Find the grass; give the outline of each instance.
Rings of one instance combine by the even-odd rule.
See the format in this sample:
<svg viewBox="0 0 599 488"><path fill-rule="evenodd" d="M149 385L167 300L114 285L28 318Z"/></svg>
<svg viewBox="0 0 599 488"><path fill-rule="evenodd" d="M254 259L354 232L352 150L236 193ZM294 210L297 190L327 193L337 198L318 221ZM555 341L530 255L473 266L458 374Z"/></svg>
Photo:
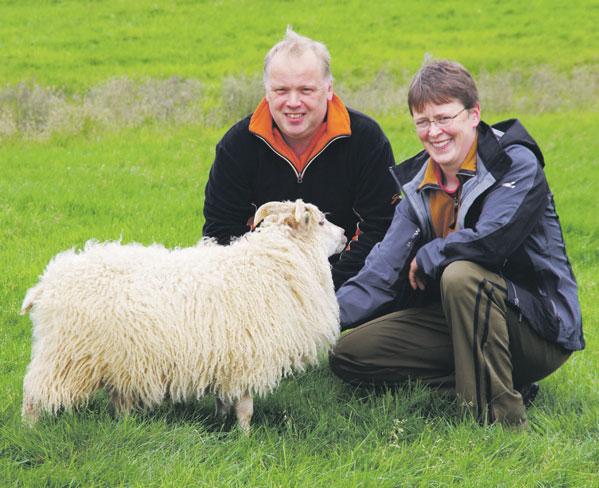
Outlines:
<svg viewBox="0 0 599 488"><path fill-rule="evenodd" d="M127 77L112 78L81 93L69 95L58 89L23 82L0 90L0 140L15 137L42 139L57 134L77 134L98 130L138 127L155 122L177 126L193 124L216 127L230 124L252 112L263 95L262 76L225 76L219 96L209 96L205 84L198 80L173 77L165 80L148 78L142 81L136 81ZM543 66L526 72L515 70L492 73L482 71L477 78L482 103L486 110L495 112L510 111L533 113L599 109L599 71L588 66L576 68L568 75L560 73L549 67ZM350 83L336 82L336 92L351 106L369 114L395 115L404 111L410 79L397 76L384 69L376 73L373 79L362 85L352 87Z"/></svg>
<svg viewBox="0 0 599 488"><path fill-rule="evenodd" d="M353 486L442 485L463 482L471 486L587 486L597 483L599 406L596 374L597 315L597 224L587 208L596 201L589 175L596 171L594 155L598 149L591 132L599 118L595 113L577 117L576 128L570 123L574 114L531 115L523 119L545 149L550 179L565 228L569 251L580 284L589 348L575 355L561 370L543 382L537 405L530 410L532 431L518 434L497 428L481 429L470 419L455 419L455 405L435 393L416 386L376 396L344 386L331 375L325 364L302 377L287 380L278 391L257 403L253 435L247 440L229 425L221 427L213 416L211 399L187 406L170 406L115 421L109 416L106 396L100 395L87 410L46 420L31 432L19 424L21 383L29 353L29 319L16 315L24 293L56 251L81 244L90 237L181 246L190 245L200 237L202 191L214 145L223 131L195 126L168 129L158 125L91 136L55 137L46 141L10 142L0 147L3 175L0 192L6 196L2 214L0 296L3 346L0 352L0 383L6 399L1 408L0 477L10 484L36 485L165 486L249 486L348 485ZM419 146L409 127L398 117L380 118L400 158L414 152ZM557 127L564 137L554 140Z"/></svg>
<svg viewBox="0 0 599 488"><path fill-rule="evenodd" d="M599 113L597 105L597 7L574 1L566 9L556 2L532 2L524 9L516 1L442 4L367 4L352 2L339 6L309 2L218 2L163 4L152 2L0 2L0 179L0 392L0 486L383 486L599 486L599 383L598 379L599 265L596 185ZM379 394L347 387L330 373L325 363L304 375L285 380L275 393L257 401L252 435L245 439L231 423L221 426L213 415L211 399L112 419L104 393L80 411L45 420L32 430L20 426L21 387L30 352L30 320L17 314L24 295L54 254L94 238L188 246L201 237L203 190L216 144L230 121L250 110L260 89L258 80L262 56L290 22L301 32L326 41L332 51L334 72L346 100L377 117L391 141L398 162L420 149L403 104L406 80L426 52L458 59L478 74L487 122L518 116L542 146L571 261L580 286L587 347L541 384L539 397L529 412L531 431L516 433L498 427L480 428L472 419L458 417L452 401L417 384ZM3 133L2 126L18 120L23 125Z"/></svg>
<svg viewBox="0 0 599 488"><path fill-rule="evenodd" d="M81 485L196 486L386 486L409 485L438 486L459 482L477 486L590 486L596 478L596 431L589 431L587 426L598 418L586 412L575 395L555 405L554 382L567 380L568 374L560 371L544 390L535 409L533 428L530 432L515 433L496 427L481 430L469 419L453 420L454 407L441 397L417 385L399 391L375 396L347 389L323 370L315 370L301 378L284 384L277 393L258 403L253 435L247 439L237 431L228 432L213 422L211 404L205 402L178 408L165 408L147 415L137 415L116 421L109 417L102 397L84 412L46 421L32 432L4 428L3 461L10 466L10 480L32 485L48 483L59 486L74 482ZM573 409L580 414L574 423L569 418Z"/></svg>
<svg viewBox="0 0 599 488"><path fill-rule="evenodd" d="M340 6L332 2L305 1L299 2L257 0L160 3L152 0L83 2L77 1L4 0L0 3L2 28L0 32L3 64L3 80L12 84L27 80L75 91L95 85L109 78L126 76L167 78L173 76L199 79L219 84L226 75L252 74L259 70L264 55L275 39L281 38L286 24L292 24L299 32L325 41L333 53L333 71L339 79L361 84L385 66L395 73L413 72L422 61L424 53L459 59L476 73L482 68L495 72L518 67L554 66L560 71L598 63L596 21L599 14L599 5L579 0L570 2L566 10L558 0L532 1L524 7L516 0L484 0L472 5L467 2L409 3L349 1Z"/></svg>

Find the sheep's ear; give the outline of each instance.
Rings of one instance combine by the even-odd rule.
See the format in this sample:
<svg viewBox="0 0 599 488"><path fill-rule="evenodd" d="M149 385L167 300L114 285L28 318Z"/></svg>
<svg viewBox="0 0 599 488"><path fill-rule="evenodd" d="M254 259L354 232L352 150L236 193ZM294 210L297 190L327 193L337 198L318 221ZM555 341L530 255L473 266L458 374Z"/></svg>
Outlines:
<svg viewBox="0 0 599 488"><path fill-rule="evenodd" d="M311 213L309 209L301 199L297 199L295 203L295 220L298 224L302 224L306 226L309 224L311 217Z"/></svg>
<svg viewBox="0 0 599 488"><path fill-rule="evenodd" d="M304 217L304 213L306 212L306 208L304 203L301 199L297 199L295 203L295 210L294 214L295 220L298 224L302 222Z"/></svg>

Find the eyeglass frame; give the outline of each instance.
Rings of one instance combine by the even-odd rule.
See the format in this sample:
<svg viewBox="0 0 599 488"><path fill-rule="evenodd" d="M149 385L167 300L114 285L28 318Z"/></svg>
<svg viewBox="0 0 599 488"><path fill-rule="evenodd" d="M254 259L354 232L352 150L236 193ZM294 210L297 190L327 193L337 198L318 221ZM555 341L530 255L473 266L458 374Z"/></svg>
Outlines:
<svg viewBox="0 0 599 488"><path fill-rule="evenodd" d="M470 109L465 107L452 116L444 116L437 119L429 120L431 119L422 119L414 123L415 127L418 132L426 132L430 130L433 123L439 128L447 127L463 112ZM425 126L419 125L425 123Z"/></svg>

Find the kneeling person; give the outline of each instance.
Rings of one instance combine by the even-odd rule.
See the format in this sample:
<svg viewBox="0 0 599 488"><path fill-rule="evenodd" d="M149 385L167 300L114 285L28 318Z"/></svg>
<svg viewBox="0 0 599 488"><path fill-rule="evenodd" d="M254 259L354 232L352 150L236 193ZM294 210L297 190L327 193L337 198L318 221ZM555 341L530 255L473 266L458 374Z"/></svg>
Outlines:
<svg viewBox="0 0 599 488"><path fill-rule="evenodd" d="M516 119L490 126L481 121L477 88L469 73L457 62L435 61L425 64L415 76L409 89L408 104L424 151L393 169L403 195L386 236L370 253L362 270L337 291L343 329L363 324L342 338L331 355L331 367L339 377L354 384L397 384L414 377L432 386L454 388L461 405L473 413L482 424L496 422L524 427L528 422L521 393L533 382L545 377L564 363L572 352L584 348L577 286L566 254L559 221L543 170L543 156L537 144ZM395 311L371 320L391 308Z"/></svg>
<svg viewBox="0 0 599 488"><path fill-rule="evenodd" d="M268 201L302 199L319 207L331 222L343 228L349 243L342 253L333 257L333 279L336 288L359 271L373 245L382 239L392 219L395 184L387 168L395 164L389 140L374 120L346 106L334 92L329 52L323 44L302 36L288 29L286 36L269 51L264 61L264 80L265 96L252 115L235 124L217 145L215 158L206 187L204 208L205 222L203 232L205 236L214 237L222 244L228 244L231 239L248 231L256 208Z"/></svg>

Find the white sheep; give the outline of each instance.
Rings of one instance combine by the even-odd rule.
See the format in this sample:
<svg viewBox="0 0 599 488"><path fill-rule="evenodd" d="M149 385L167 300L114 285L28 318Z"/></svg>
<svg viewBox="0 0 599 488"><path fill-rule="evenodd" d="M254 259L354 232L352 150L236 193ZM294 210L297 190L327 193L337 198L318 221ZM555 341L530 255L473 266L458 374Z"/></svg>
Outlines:
<svg viewBox="0 0 599 488"><path fill-rule="evenodd" d="M127 414L133 407L152 408L168 398L176 403L199 398L208 392L216 396L217 414L226 415L234 408L240 428L248 432L253 409L253 396L269 393L287 375L317 362L320 353L333 345L339 335L339 320L328 256L341 251L346 241L342 229L328 222L316 206L299 201L266 203L258 209L254 221L260 224L256 230L237 239L230 246L220 246L211 241L201 241L194 247L170 250L161 246L88 241L82 251L69 250L53 257L37 285L27 291L21 313L31 312L33 327L32 357L24 380L23 421L33 424L43 411L53 414L85 404L96 391L105 387L117 414Z"/></svg>

